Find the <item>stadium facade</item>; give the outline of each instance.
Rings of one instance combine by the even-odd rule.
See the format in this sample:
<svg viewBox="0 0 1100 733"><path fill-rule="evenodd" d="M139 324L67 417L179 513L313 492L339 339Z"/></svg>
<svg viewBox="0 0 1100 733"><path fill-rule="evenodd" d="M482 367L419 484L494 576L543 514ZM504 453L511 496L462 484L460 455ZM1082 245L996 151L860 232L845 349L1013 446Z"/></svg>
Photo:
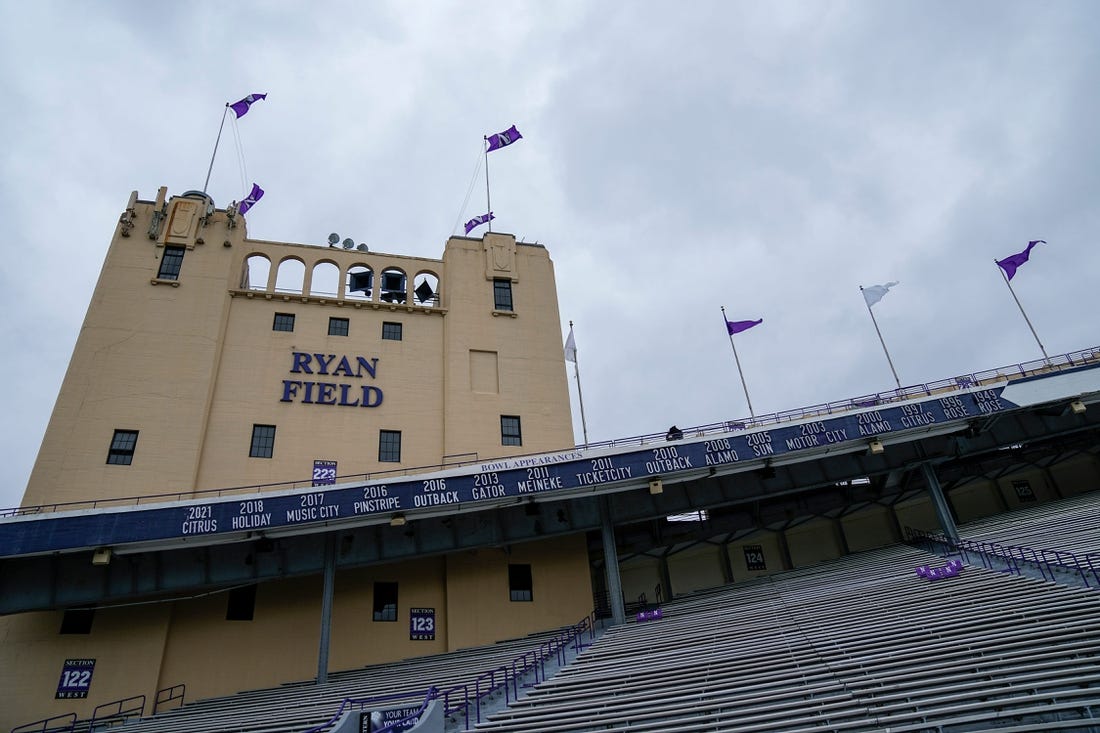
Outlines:
<svg viewBox="0 0 1100 733"><path fill-rule="evenodd" d="M571 448L574 444L552 261L546 249L503 234L449 239L440 260L376 253L350 243L318 246L248 239L244 218L194 192L168 197L163 187L152 202L132 195L113 238L25 494L23 507L169 493L168 499L202 497L201 490L234 486L286 491L290 478L320 485L299 507L302 522L337 516L322 490L335 476L373 475L466 460ZM314 676L316 668L323 579L317 574L176 600L9 615L0 619L3 727L74 709L85 716L95 704L186 682L191 699ZM461 648L575 622L593 608L588 553L583 535L473 550L339 572L333 597L330 666L335 670ZM59 693L58 675L68 660L95 660L91 699L69 699ZM233 528L252 532L264 553L264 525L271 520L261 495L242 504ZM198 510L190 521L196 535L216 521ZM363 497L364 502L386 503L385 489ZM410 608L414 610L423 633L410 633ZM440 493L426 486L421 501L428 506Z"/></svg>

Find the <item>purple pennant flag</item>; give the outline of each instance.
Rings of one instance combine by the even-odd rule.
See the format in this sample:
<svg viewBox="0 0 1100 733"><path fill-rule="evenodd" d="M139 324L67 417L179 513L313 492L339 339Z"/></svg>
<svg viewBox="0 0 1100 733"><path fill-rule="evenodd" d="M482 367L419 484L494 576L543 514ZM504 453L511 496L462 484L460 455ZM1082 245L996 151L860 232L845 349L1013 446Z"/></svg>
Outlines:
<svg viewBox="0 0 1100 733"><path fill-rule="evenodd" d="M244 98L232 104L227 105L235 112L236 118L241 118L248 112L251 105L255 102L266 98L266 93L254 93L248 95Z"/></svg>
<svg viewBox="0 0 1100 733"><path fill-rule="evenodd" d="M762 323L762 318L754 321L752 320L739 321L731 322L727 320L726 322L728 333L730 336L742 332Z"/></svg>
<svg viewBox="0 0 1100 733"><path fill-rule="evenodd" d="M238 209L240 214L243 215L262 198L265 192L258 185L254 183L251 192L240 203Z"/></svg>
<svg viewBox="0 0 1100 733"><path fill-rule="evenodd" d="M496 150L511 144L522 137L514 124L507 130L487 137L488 145L487 152Z"/></svg>
<svg viewBox="0 0 1100 733"><path fill-rule="evenodd" d="M1008 280L1011 280L1020 266L1029 260L1031 250L1039 243L1046 243L1046 240L1031 240L1022 252L1010 256L997 262L1004 272Z"/></svg>
<svg viewBox="0 0 1100 733"><path fill-rule="evenodd" d="M495 219L494 213L490 212L489 213L477 216L473 218L465 223L465 233L468 234L476 227Z"/></svg>

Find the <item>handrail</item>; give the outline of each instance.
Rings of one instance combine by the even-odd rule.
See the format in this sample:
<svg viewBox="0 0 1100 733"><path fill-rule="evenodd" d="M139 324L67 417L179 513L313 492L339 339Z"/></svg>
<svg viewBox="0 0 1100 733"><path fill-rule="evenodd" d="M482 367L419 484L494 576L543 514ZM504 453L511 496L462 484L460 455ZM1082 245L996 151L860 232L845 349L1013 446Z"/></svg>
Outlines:
<svg viewBox="0 0 1100 733"><path fill-rule="evenodd" d="M140 716L143 714L146 702L146 696L143 694L113 701L99 705L95 707L89 724L89 731L94 731L97 721L101 722L116 718L127 718L135 715ZM100 711L117 705L117 711L101 717L99 715ZM137 702L140 701L140 705L136 707L131 706L125 710L123 706L127 703Z"/></svg>
<svg viewBox="0 0 1100 733"><path fill-rule="evenodd" d="M167 703L177 699L180 700L181 707L186 694L186 683L182 683L156 691L155 697L151 715L156 715L159 707L162 703ZM162 698L162 694L167 692L168 696ZM175 694L175 690L179 690L179 695Z"/></svg>
<svg viewBox="0 0 1100 733"><path fill-rule="evenodd" d="M505 690L505 699L509 702L519 697L518 681L531 671L535 673L535 683L539 681L540 671L545 681L545 659L556 652L564 665L565 656L562 650L571 644L579 651L584 647L583 638L587 632L591 640L595 638L596 611L593 611L576 623L561 629L547 641L543 642L534 650L529 650L512 660L510 664L503 664L480 673L472 682L459 683L443 690L433 686L428 692L435 692L432 699L443 698L444 716L463 711L465 729L470 727L470 707L473 702L477 724L481 722L481 700L502 688ZM420 693L412 692L362 699L344 698L335 714L326 721L308 729L302 733L320 733L332 728L350 706L403 699L415 696ZM470 689L471 683L474 688L474 695L471 701ZM381 730L390 730L399 723L395 723ZM517 663L522 660L523 664L517 673ZM487 686L482 690L482 682L487 678Z"/></svg>
<svg viewBox="0 0 1100 733"><path fill-rule="evenodd" d="M63 731L73 731L77 720L76 712L71 712L36 721L20 726L11 729L10 733L60 733ZM59 721L63 719L69 719L69 725L64 727L48 726L53 721Z"/></svg>
<svg viewBox="0 0 1100 733"><path fill-rule="evenodd" d="M706 424L684 429L683 434L699 437L714 433L723 433L760 427L841 412L847 412L939 393L956 392L1041 374L1078 368L1100 361L1100 345L1040 360L1035 360L878 393L767 414ZM277 489L290 490L314 486L311 478L290 481L206 489L184 489L154 494L57 503L0 509L0 517L16 516L88 508L140 505L144 501L175 501ZM481 462L491 462L497 458L478 459L475 454L473 459L448 462L446 455L439 464L344 475L336 478L343 481L368 480L440 470ZM568 450L623 447L665 441L667 433L661 432L588 443L560 450ZM558 451L545 451L538 453L506 456L511 459Z"/></svg>

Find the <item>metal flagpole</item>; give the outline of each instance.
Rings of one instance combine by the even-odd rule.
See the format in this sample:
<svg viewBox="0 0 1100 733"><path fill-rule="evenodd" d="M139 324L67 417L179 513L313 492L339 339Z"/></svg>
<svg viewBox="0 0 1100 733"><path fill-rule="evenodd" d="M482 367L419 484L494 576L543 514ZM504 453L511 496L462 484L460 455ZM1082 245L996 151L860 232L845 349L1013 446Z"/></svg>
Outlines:
<svg viewBox="0 0 1100 733"><path fill-rule="evenodd" d="M1044 357L1044 360L1049 361L1049 358L1034 328L1013 289L1008 278L1005 273L1003 268L994 260L998 264L998 268L1024 319L1032 333Z"/></svg>
<svg viewBox="0 0 1100 733"><path fill-rule="evenodd" d="M486 179L487 213L492 211L490 195L488 161L488 138L484 136L485 144L485 169ZM492 229L491 218L488 219L488 232L491 233Z"/></svg>
<svg viewBox="0 0 1100 733"><path fill-rule="evenodd" d="M730 343L733 350L735 361L743 387L751 418L755 416L749 394L734 342L732 334L729 334ZM724 305L721 308L724 323L729 324L728 320L726 319ZM727 333L729 328L727 324Z"/></svg>
<svg viewBox="0 0 1100 733"><path fill-rule="evenodd" d="M570 339L572 342L572 351L575 374L575 378L577 382L579 402L582 420L582 429L584 437L584 444L586 448L589 442L588 437L587 430L581 385L579 374L579 366L577 361L575 340L573 340L573 322L570 320Z"/></svg>
<svg viewBox="0 0 1100 733"><path fill-rule="evenodd" d="M202 192L205 196L212 170L212 168L220 140L224 125L224 121L227 115L230 105L227 101L223 114L211 159L206 178Z"/></svg>
<svg viewBox="0 0 1100 733"><path fill-rule="evenodd" d="M864 295L865 302L881 344L898 388L900 391L901 385L898 376L886 346L880 330L874 317L872 307L868 304ZM861 294L865 288L860 286Z"/></svg>

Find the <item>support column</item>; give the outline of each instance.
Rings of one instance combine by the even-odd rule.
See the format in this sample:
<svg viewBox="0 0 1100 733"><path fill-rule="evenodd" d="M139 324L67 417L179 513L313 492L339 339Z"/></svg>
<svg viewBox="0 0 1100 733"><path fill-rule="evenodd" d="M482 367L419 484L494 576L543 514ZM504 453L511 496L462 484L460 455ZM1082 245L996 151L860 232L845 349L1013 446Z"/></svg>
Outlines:
<svg viewBox="0 0 1100 733"><path fill-rule="evenodd" d="M321 623L318 662L317 683L322 684L327 682L333 599L336 559L336 535L331 533L325 537Z"/></svg>
<svg viewBox="0 0 1100 733"><path fill-rule="evenodd" d="M600 496L599 501L603 547L607 577L607 587L612 615L613 624L625 624L625 611L616 545L609 504L608 496Z"/></svg>
<svg viewBox="0 0 1100 733"><path fill-rule="evenodd" d="M959 539L958 531L950 507L944 494L931 462L924 462L922 467L928 490L939 521L945 535L956 543Z"/></svg>
<svg viewBox="0 0 1100 733"><path fill-rule="evenodd" d="M671 576L669 568L667 550L663 549L658 559L658 568L662 586L662 603L666 602L672 599L673 595Z"/></svg>

